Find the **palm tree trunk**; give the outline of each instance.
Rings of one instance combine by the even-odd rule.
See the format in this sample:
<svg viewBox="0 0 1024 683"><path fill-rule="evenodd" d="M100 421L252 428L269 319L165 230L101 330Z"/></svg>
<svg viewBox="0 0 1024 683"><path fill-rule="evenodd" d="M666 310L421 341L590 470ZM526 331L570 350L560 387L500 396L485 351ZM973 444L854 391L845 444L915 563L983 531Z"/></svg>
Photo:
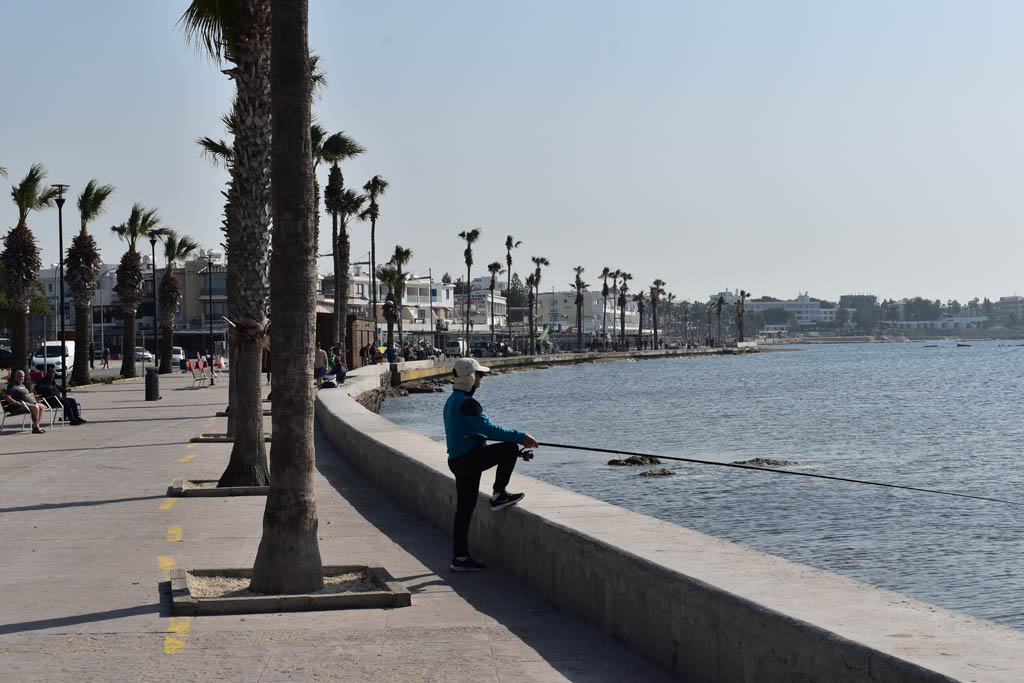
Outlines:
<svg viewBox="0 0 1024 683"><path fill-rule="evenodd" d="M71 385L86 385L90 384L89 349L91 343L89 317L91 312L89 305L81 306L75 305L75 333L76 345L73 363L74 367L70 379Z"/></svg>
<svg viewBox="0 0 1024 683"><path fill-rule="evenodd" d="M339 330L338 331L338 344L344 357L346 353L347 335L347 303L349 296L349 279L348 272L350 257L350 242L346 226L343 221L340 231L338 247L339 257L339 263L337 271L340 275L336 276L336 301L341 301Z"/></svg>
<svg viewBox="0 0 1024 683"><path fill-rule="evenodd" d="M229 406L227 432L233 441L229 462L218 481L218 486L259 486L268 484L269 476L263 426L261 370L266 327L267 266L270 218L267 212L270 196L269 182L266 171L270 161L272 115L270 100L270 6L268 0L243 0L243 33L233 54L236 89L234 112L239 123L236 133L227 213L228 251L227 289L229 318L233 324L230 328Z"/></svg>
<svg viewBox="0 0 1024 683"><path fill-rule="evenodd" d="M656 349L658 348L658 332L657 327L658 323L657 318L657 308L656 303L653 299L651 304L652 314L653 340L653 348Z"/></svg>
<svg viewBox="0 0 1024 683"><path fill-rule="evenodd" d="M168 374L174 371L171 362L171 353L173 346L173 325L170 321L166 321L161 325L160 354L160 359L159 374Z"/></svg>
<svg viewBox="0 0 1024 683"><path fill-rule="evenodd" d="M512 272L511 267L511 262L509 261L507 265L507 286L505 291L506 305L506 319L508 331L508 344L511 348L512 342L512 326L510 306L509 305L511 297L511 284L510 286Z"/></svg>
<svg viewBox="0 0 1024 683"><path fill-rule="evenodd" d="M9 320L11 335L11 348L12 352L10 374L12 375L17 370L24 370L26 377L26 386L31 387L30 377L28 333L28 306L12 306Z"/></svg>
<svg viewBox="0 0 1024 683"><path fill-rule="evenodd" d="M120 373L121 377L130 378L137 376L135 364L136 326L136 313L134 307L129 307L131 310L125 309L123 313L122 362Z"/></svg>
<svg viewBox="0 0 1024 683"><path fill-rule="evenodd" d="M625 305L620 306L621 324L621 330L620 341L625 342Z"/></svg>
<svg viewBox="0 0 1024 683"><path fill-rule="evenodd" d="M332 256L334 271L334 293L335 345L341 345L344 335L346 302L341 300L341 277L340 268L341 258L339 251L338 217L336 211L332 211ZM329 184L328 193L332 190Z"/></svg>
<svg viewBox="0 0 1024 683"><path fill-rule="evenodd" d="M490 290L490 312L491 344L495 344L495 335L494 312L494 292L493 287Z"/></svg>
<svg viewBox="0 0 1024 683"><path fill-rule="evenodd" d="M236 377L229 396L229 434L233 439L232 453L227 467L218 481L218 487L241 486L266 486L270 480L264 435L261 384L262 346L257 335L256 340L250 334L260 335L260 331L237 327L232 329L230 356L231 361L230 374Z"/></svg>
<svg viewBox="0 0 1024 683"><path fill-rule="evenodd" d="M399 344L400 348L404 344L403 329L403 324L402 320L403 316L403 306L402 302L404 298L404 291L400 290L395 303L395 307L397 314L397 324ZM404 286L400 289L404 290Z"/></svg>
<svg viewBox="0 0 1024 683"><path fill-rule="evenodd" d="M582 351L583 347L582 313L582 302L577 302L577 313L576 317L577 327L577 349Z"/></svg>
<svg viewBox="0 0 1024 683"><path fill-rule="evenodd" d="M602 310L603 318L602 326L603 334L603 338L602 343L604 348L607 348L607 313L606 309L607 305L607 297L603 297L603 312Z"/></svg>
<svg viewBox="0 0 1024 683"><path fill-rule="evenodd" d="M529 347L526 352L529 356L535 354L535 347L536 345L534 331L534 316L532 302L529 307L528 316L528 320L530 333L528 343L529 343Z"/></svg>
<svg viewBox="0 0 1024 683"><path fill-rule="evenodd" d="M375 216L371 216L371 250L370 263L371 269L370 276L371 294L370 299L372 310L372 314L374 321L374 347L379 346L378 327L377 296L376 266L375 255L375 228L376 220Z"/></svg>
<svg viewBox="0 0 1024 683"><path fill-rule="evenodd" d="M271 306L275 316L271 336L272 392L280 398L273 413L271 480L263 521L263 534L253 567L251 589L258 593L309 593L323 588L322 564L317 539L318 520L313 488L314 455L313 436L313 346L315 341L316 247L310 209L312 180L310 126L311 115L307 0L272 0L271 69L273 139L271 161L273 223L271 272Z"/></svg>

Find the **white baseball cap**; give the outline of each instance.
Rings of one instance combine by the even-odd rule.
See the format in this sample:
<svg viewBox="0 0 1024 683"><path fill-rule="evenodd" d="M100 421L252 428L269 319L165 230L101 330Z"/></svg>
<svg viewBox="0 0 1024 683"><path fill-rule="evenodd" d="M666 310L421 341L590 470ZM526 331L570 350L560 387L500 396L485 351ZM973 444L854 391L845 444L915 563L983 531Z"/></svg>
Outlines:
<svg viewBox="0 0 1024 683"><path fill-rule="evenodd" d="M486 373L490 372L490 368L483 366L474 358L459 358L454 362L453 373L455 378L452 385L457 389L467 391L472 388L475 383L475 373Z"/></svg>

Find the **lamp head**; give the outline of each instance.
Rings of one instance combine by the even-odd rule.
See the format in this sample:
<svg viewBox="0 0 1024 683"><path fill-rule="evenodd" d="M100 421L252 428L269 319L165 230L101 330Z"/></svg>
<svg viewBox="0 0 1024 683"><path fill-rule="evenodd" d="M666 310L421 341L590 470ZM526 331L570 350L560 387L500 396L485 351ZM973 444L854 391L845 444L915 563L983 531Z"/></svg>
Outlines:
<svg viewBox="0 0 1024 683"><path fill-rule="evenodd" d="M63 192L70 186L66 184L52 184L50 185L58 191L58 195L55 201L59 209L61 209L66 201L63 197Z"/></svg>

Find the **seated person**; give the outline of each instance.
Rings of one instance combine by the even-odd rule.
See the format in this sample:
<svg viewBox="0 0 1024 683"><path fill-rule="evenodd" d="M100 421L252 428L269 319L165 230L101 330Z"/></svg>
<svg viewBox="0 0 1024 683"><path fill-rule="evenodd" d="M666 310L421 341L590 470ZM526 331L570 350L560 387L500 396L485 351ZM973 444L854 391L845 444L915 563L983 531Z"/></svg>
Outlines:
<svg viewBox="0 0 1024 683"><path fill-rule="evenodd" d="M335 360L332 372L335 376L335 382L339 385L345 381L346 376L348 369L341 354L340 353L335 356Z"/></svg>
<svg viewBox="0 0 1024 683"><path fill-rule="evenodd" d="M48 364L45 377L36 382L35 389L44 402L53 407L47 399L57 397L64 406L64 417L71 425L76 426L86 423L86 420L81 417L79 408L76 400L67 396L61 389L56 377L54 364Z"/></svg>
<svg viewBox="0 0 1024 683"><path fill-rule="evenodd" d="M37 434L45 433L40 424L41 418L45 408L36 402L34 395L24 387L25 375L24 371L20 369L14 372L11 381L8 385L4 399L8 405L13 406L12 414L23 414L27 412L31 413L32 425L32 433Z"/></svg>

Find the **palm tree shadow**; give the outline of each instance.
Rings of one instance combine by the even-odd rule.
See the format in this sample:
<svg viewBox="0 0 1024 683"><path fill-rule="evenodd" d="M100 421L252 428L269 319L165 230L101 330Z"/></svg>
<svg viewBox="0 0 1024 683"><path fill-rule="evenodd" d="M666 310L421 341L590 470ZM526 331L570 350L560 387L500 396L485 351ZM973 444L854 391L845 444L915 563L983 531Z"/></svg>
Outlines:
<svg viewBox="0 0 1024 683"><path fill-rule="evenodd" d="M428 572L397 578L415 595L449 589L478 611L492 618L569 681L618 680L671 680L652 665L645 667L647 673L638 679L639 672L626 667L643 663L639 658L575 616L561 613L544 598L533 593L514 578L499 569L477 574L451 574L449 570L451 539L399 505L365 478L334 448L318 425L315 431L316 467L331 485L365 520L425 566Z"/></svg>
<svg viewBox="0 0 1024 683"><path fill-rule="evenodd" d="M73 626L139 615L154 614L161 616L170 616L169 601L169 582L163 582L167 584L166 590L161 583L161 597L158 603L62 617L10 623L6 624L0 624L0 635Z"/></svg>

